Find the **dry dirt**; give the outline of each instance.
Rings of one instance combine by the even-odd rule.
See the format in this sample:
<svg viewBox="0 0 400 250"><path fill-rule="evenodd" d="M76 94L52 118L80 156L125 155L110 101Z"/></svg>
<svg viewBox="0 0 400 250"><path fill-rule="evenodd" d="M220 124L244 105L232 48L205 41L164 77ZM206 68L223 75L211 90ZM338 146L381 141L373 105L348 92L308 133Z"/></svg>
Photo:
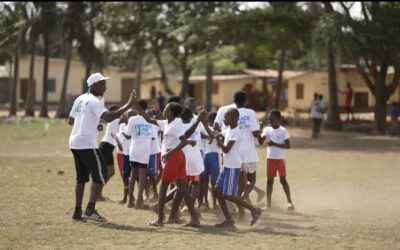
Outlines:
<svg viewBox="0 0 400 250"><path fill-rule="evenodd" d="M97 203L98 211L108 219L109 223L101 224L88 222L82 223L71 221L74 203L74 191L75 173L72 155L68 148L68 137L71 128L63 121L48 122L49 126L46 131L44 121L35 119L28 123L23 121L18 125L0 125L0 249L17 248L41 249L46 248L94 248L107 249L150 248L183 249L294 249L400 249L400 211L399 206L400 172L399 139L382 136L369 136L353 133L323 131L323 137L312 141L310 129L287 127L290 134L292 147L287 153L287 176L296 208L294 212L286 211L284 194L279 181L274 182L273 209L265 211L257 224L252 227L248 225L250 218L231 229L215 229L214 224L220 222L222 218L220 211L202 210L202 226L199 230L176 225L168 225L160 229L147 226L147 222L156 218L153 212L130 209L117 203L122 194L122 184L119 174L112 178L103 191L112 201ZM265 147L257 147L260 158L257 186L265 190ZM87 186L84 202L88 200L89 190ZM58 175L57 171L64 171L65 175ZM265 197L259 205L265 205ZM188 214L183 214L185 218L189 218Z"/></svg>

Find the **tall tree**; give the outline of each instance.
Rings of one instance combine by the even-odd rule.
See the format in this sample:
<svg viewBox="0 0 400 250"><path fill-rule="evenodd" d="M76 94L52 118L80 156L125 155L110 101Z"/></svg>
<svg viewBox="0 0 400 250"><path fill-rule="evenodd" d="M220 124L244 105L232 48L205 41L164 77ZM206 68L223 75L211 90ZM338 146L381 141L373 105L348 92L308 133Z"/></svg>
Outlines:
<svg viewBox="0 0 400 250"><path fill-rule="evenodd" d="M62 27L64 36L66 51L65 49L66 55L64 74L61 94L58 108L56 116L60 118L64 118L68 117L67 96L68 79L69 75L71 59L72 59L73 47L73 43L81 34L85 32L84 26L85 8L85 4L82 2L68 2L67 10L66 11L62 18Z"/></svg>
<svg viewBox="0 0 400 250"><path fill-rule="evenodd" d="M342 123L340 119L340 113L338 105L337 88L337 73L335 65L336 61L336 57L337 51L334 37L331 36L329 30L335 29L338 27L332 27L332 16L334 13L333 5L329 2L323 2L325 9L326 17L322 19L322 25L325 30L324 34L326 34L326 51L328 67L328 75L329 97L329 106L327 118L325 125L326 128L332 130L341 130L342 126Z"/></svg>
<svg viewBox="0 0 400 250"><path fill-rule="evenodd" d="M44 62L42 90L42 100L41 104L40 117L48 117L48 81L49 63L50 51L51 35L54 31L57 26L57 20L58 12L56 2L37 2L38 6L40 6L41 10L41 33L43 34L44 48Z"/></svg>
<svg viewBox="0 0 400 250"><path fill-rule="evenodd" d="M376 131L381 134L385 134L386 124L386 102L396 90L400 81L400 49L399 45L400 37L400 21L398 17L400 16L400 6L395 2L361 2L361 12L362 18L356 18L351 15L349 4L341 2L342 13L336 12L335 19L337 27L336 40L341 42L342 46L351 57L367 86L375 98L374 115L374 127ZM390 67L393 69L394 75L390 82L387 79Z"/></svg>
<svg viewBox="0 0 400 250"><path fill-rule="evenodd" d="M40 23L39 14L40 8L34 3L30 7L30 23L28 33L27 32L28 38L28 51L30 55L29 79L28 86L27 97L25 109L25 116L34 116L35 89L34 74L35 58L36 48L36 44L38 41L40 34Z"/></svg>

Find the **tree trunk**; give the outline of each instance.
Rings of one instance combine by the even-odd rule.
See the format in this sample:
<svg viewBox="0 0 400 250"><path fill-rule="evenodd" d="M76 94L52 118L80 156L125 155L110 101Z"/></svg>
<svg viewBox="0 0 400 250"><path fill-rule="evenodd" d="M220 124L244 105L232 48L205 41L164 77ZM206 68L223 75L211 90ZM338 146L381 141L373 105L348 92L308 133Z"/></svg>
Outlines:
<svg viewBox="0 0 400 250"><path fill-rule="evenodd" d="M67 94L68 80L72 55L72 47L73 39L69 39L67 42L66 59L64 73L62 89L58 108L57 112L56 117L60 118L64 118L68 117L68 113Z"/></svg>
<svg viewBox="0 0 400 250"><path fill-rule="evenodd" d="M16 116L18 101L17 94L19 78L19 55L20 51L19 50L19 46L17 45L14 52L14 74L12 90L11 97L10 110L9 115L12 116Z"/></svg>
<svg viewBox="0 0 400 250"><path fill-rule="evenodd" d="M90 60L85 63L86 68L85 71L85 76L83 84L83 89L82 87L83 93L85 93L88 91L88 87L86 83L86 81L89 77L91 73L92 67L92 59L88 59ZM95 29L93 24L91 20L90 22L90 44L93 46L95 46L94 43Z"/></svg>
<svg viewBox="0 0 400 250"><path fill-rule="evenodd" d="M26 105L25 110L25 116L34 116L34 105L35 99L34 101L35 95L35 88L34 75L35 55L35 49L32 49L30 57L30 61L29 80L29 85L28 89Z"/></svg>
<svg viewBox="0 0 400 250"><path fill-rule="evenodd" d="M42 98L40 114L40 117L44 117L47 118L48 116L48 79L49 59L49 36L48 32L45 32L44 37L44 62L43 79Z"/></svg>
<svg viewBox="0 0 400 250"><path fill-rule="evenodd" d="M381 134L385 134L386 128L386 96L385 89L386 87L384 81L383 83L379 82L375 82L375 97L374 118L374 128L377 133Z"/></svg>
<svg viewBox="0 0 400 250"><path fill-rule="evenodd" d="M212 105L212 94L213 76L213 62L208 54L207 59L206 75L205 90L206 99L205 104L205 108L209 111L211 111Z"/></svg>
<svg viewBox="0 0 400 250"><path fill-rule="evenodd" d="M138 52L137 56L136 73L136 77L134 83L134 89L136 90L136 94L140 99L141 95L141 88L140 90L142 71L143 54L142 52Z"/></svg>
<svg viewBox="0 0 400 250"><path fill-rule="evenodd" d="M157 62L158 65L160 70L161 76L161 81L164 87L166 92L170 95L174 95L174 93L170 88L168 82L168 80L164 65L161 58L159 51L157 51L153 53L155 55Z"/></svg>
<svg viewBox="0 0 400 250"><path fill-rule="evenodd" d="M276 85L275 92L274 108L279 109L279 105L281 93L281 88L282 78L284 67L285 60L286 48L283 48L281 52L281 54L279 62L279 67L278 80Z"/></svg>
<svg viewBox="0 0 400 250"><path fill-rule="evenodd" d="M183 79L182 80L182 89L180 95L181 97L185 98L189 97L189 80L191 72L191 71L190 71L186 67L182 68Z"/></svg>
<svg viewBox="0 0 400 250"><path fill-rule="evenodd" d="M329 94L329 106L328 110L327 121L325 124L325 128L331 130L342 130L342 124L340 118L340 114L338 106L337 89L337 83L335 63L335 49L331 40L328 40L326 49L327 49L328 76Z"/></svg>

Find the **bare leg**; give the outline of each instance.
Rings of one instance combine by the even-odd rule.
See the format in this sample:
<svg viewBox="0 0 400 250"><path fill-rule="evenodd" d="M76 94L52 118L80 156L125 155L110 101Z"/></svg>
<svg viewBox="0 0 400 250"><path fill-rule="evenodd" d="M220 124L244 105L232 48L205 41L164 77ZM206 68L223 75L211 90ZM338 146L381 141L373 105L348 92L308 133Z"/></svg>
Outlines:
<svg viewBox="0 0 400 250"><path fill-rule="evenodd" d="M119 203L121 204L125 204L127 201L127 199L129 191L129 178L123 178L124 190L124 194L123 198Z"/></svg>
<svg viewBox="0 0 400 250"><path fill-rule="evenodd" d="M271 200L273 189L274 178L272 178L268 177L267 184L267 207L271 208Z"/></svg>
<svg viewBox="0 0 400 250"><path fill-rule="evenodd" d="M108 165L107 168L108 174L106 182L106 184L115 173L114 166L115 165ZM104 201L107 199L103 196L102 192L104 187L104 184L101 190L100 189L99 199L100 201Z"/></svg>
<svg viewBox="0 0 400 250"><path fill-rule="evenodd" d="M158 221L159 223L163 223L164 215L164 208L166 197L166 192L170 182L166 180L162 180L161 182L159 194L158 207Z"/></svg>
<svg viewBox="0 0 400 250"><path fill-rule="evenodd" d="M217 189L216 188L215 193L216 197L223 213L225 217L225 221L233 222L233 219L229 212L229 211L227 207L226 200L223 198L221 190Z"/></svg>
<svg viewBox="0 0 400 250"><path fill-rule="evenodd" d="M289 184L288 183L285 176L281 176L283 177L280 177L280 181L282 185L287 198L287 202L290 203L292 203L290 192Z"/></svg>
<svg viewBox="0 0 400 250"><path fill-rule="evenodd" d="M168 221L174 221L179 220L178 213L179 207L182 201L183 201L183 197L180 192L174 192L173 199L172 207L171 210L170 215ZM176 188L175 190L177 190Z"/></svg>
<svg viewBox="0 0 400 250"><path fill-rule="evenodd" d="M149 177L151 187L152 185L154 195L153 196L154 198L158 198L157 185L155 177L155 175L150 175Z"/></svg>
<svg viewBox="0 0 400 250"><path fill-rule="evenodd" d="M191 198L187 189L188 185L187 184L187 180L185 179L181 179L176 181L176 184L178 188L178 192L180 192L184 199L186 204L188 207L191 217L190 225L199 225L200 223L196 212L194 208L194 204Z"/></svg>
<svg viewBox="0 0 400 250"><path fill-rule="evenodd" d="M133 195L134 191L135 183L137 179L138 173L138 168L134 167L131 167L131 175L129 183L129 196L128 206L129 208L133 208L135 205L134 201L133 200Z"/></svg>
<svg viewBox="0 0 400 250"><path fill-rule="evenodd" d="M213 203L213 207L215 210L217 203L216 205L216 200L217 198L215 189L216 181L215 179L215 181L211 180L212 191Z"/></svg>
<svg viewBox="0 0 400 250"><path fill-rule="evenodd" d="M144 209L143 194L146 182L146 178L147 168L138 167L137 169L139 174L139 186L137 200L135 208L138 209Z"/></svg>
<svg viewBox="0 0 400 250"><path fill-rule="evenodd" d="M245 173L243 170L240 174L238 186L237 194L236 196L240 198L242 197L245 185L246 184L245 181L244 177ZM240 220L244 219L245 215L244 209L238 205L238 208L239 216L238 220Z"/></svg>
<svg viewBox="0 0 400 250"><path fill-rule="evenodd" d="M75 193L75 207L82 207L82 202L84 193L85 183L78 183L76 184Z"/></svg>
<svg viewBox="0 0 400 250"><path fill-rule="evenodd" d="M243 200L246 200L248 197L250 193L255 185L256 181L256 172L249 174L248 172L247 176L248 180L250 183L251 184L246 184L242 197Z"/></svg>
<svg viewBox="0 0 400 250"><path fill-rule="evenodd" d="M208 197L208 193L209 179L204 178L200 181L204 182L203 186L204 202L205 207L209 208ZM214 190L214 189L215 188L211 189ZM213 196L214 198L214 193Z"/></svg>
<svg viewBox="0 0 400 250"><path fill-rule="evenodd" d="M101 190L104 185L102 184L100 184L92 182L91 186L91 190L89 202L91 203L95 203L96 202Z"/></svg>

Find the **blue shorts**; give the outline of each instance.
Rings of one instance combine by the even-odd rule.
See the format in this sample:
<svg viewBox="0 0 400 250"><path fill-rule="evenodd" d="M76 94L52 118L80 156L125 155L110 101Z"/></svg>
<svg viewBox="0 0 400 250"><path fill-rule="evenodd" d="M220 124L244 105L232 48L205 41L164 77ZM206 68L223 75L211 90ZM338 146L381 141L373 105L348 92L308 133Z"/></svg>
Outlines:
<svg viewBox="0 0 400 250"><path fill-rule="evenodd" d="M130 177L131 171L130 163L129 159L129 155L123 155L122 162L122 178L124 178L125 179Z"/></svg>
<svg viewBox="0 0 400 250"><path fill-rule="evenodd" d="M218 153L216 152L210 152L205 155L204 164L205 169L204 172L204 178L208 180L209 179L211 179L213 181L217 180L220 172L219 168L219 164Z"/></svg>
<svg viewBox="0 0 400 250"><path fill-rule="evenodd" d="M218 177L218 179L215 188L217 190L222 190L222 195L226 196L224 195L236 196L237 189L240 175L241 171L241 168L230 168L224 167Z"/></svg>
<svg viewBox="0 0 400 250"><path fill-rule="evenodd" d="M149 162L147 166L147 175L154 175L158 173L158 169L156 157L156 154L152 154L154 155L150 155Z"/></svg>

